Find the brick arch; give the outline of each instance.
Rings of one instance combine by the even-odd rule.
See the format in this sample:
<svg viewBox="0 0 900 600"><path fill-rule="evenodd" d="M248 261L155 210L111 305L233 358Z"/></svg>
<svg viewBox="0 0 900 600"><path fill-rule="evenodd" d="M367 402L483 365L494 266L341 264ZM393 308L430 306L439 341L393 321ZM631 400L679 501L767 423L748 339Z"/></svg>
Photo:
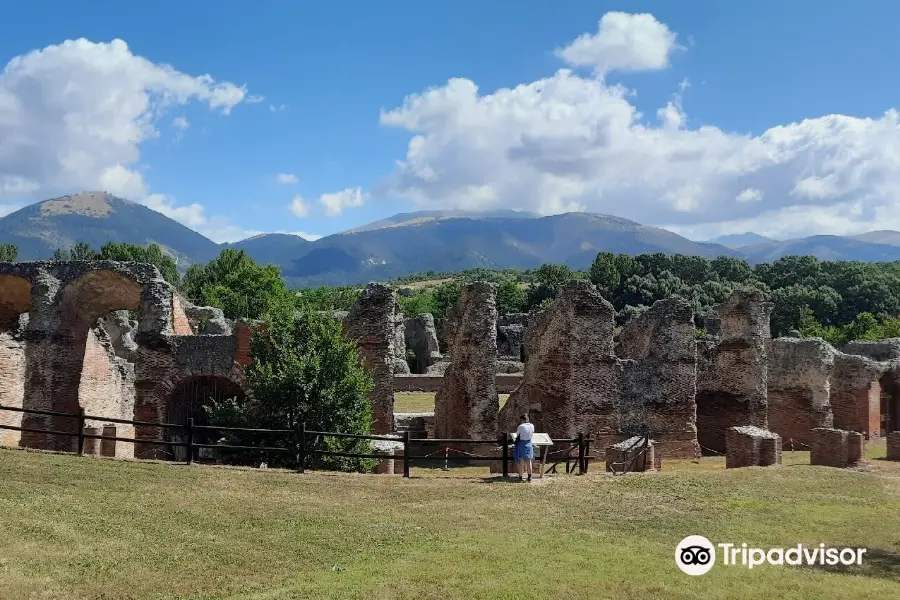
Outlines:
<svg viewBox="0 0 900 600"><path fill-rule="evenodd" d="M236 360L229 369L208 368L180 369L170 372L144 393L140 395L136 406L135 419L141 421L170 423L169 405L176 390L185 383L193 379L214 378L226 380L239 388L246 398L252 400L254 396L243 372L243 368ZM171 450L163 446L137 443L134 456L141 458L174 458ZM170 439L163 429L156 427L136 427L136 438L146 440L161 440Z"/></svg>
<svg viewBox="0 0 900 600"><path fill-rule="evenodd" d="M30 281L20 276L0 274L0 330L10 329L14 328L20 315L30 311L32 287Z"/></svg>
<svg viewBox="0 0 900 600"><path fill-rule="evenodd" d="M96 375L114 377L109 355L97 346L92 330L99 318L116 310L140 311L143 286L135 275L112 269L90 269L66 282L60 290L55 310L56 328L48 349L41 354L46 364L39 367L48 371L49 381L40 381L46 388L42 398L35 398L52 410L67 413L76 413L83 408L89 413L109 416L109 407L119 405L126 399L121 398L122 388L111 382L102 382L103 394L92 393L81 396L83 374L86 368ZM76 439L59 436L47 436L40 440L27 440L27 445L66 451L74 450ZM49 429L59 431L75 431L78 422L73 418L50 417ZM87 356L90 344L93 351Z"/></svg>

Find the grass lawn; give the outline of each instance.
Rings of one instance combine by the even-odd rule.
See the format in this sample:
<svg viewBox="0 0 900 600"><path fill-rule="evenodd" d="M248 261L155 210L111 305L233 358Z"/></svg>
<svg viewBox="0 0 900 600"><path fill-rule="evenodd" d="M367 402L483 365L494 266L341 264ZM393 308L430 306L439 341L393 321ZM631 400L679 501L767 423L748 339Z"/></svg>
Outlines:
<svg viewBox="0 0 900 600"><path fill-rule="evenodd" d="M435 392L394 392L394 412L400 413L433 412L435 405ZM499 394L499 403L501 408L504 406L510 394Z"/></svg>
<svg viewBox="0 0 900 600"><path fill-rule="evenodd" d="M118 461L3 449L0 457L0 599L150 598L313 599L629 599L900 599L900 464L875 459L859 471L807 466L808 453L786 453L783 467L725 470L721 458L665 462L661 474L559 476L529 485L503 482L483 475L484 469L463 468L451 473L414 468L413 478L327 473L297 473ZM762 566L752 570L716 565L710 573L696 578L682 574L674 564L674 546L688 534L765 548L800 544L868 547L872 559L856 571L829 572L821 568ZM870 452L883 457L884 444Z"/></svg>

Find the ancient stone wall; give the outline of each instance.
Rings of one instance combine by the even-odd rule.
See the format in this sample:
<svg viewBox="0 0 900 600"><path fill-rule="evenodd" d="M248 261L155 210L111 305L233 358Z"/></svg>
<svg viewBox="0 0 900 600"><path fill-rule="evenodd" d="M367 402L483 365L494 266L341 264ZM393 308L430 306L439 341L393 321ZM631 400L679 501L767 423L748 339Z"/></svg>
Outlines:
<svg viewBox="0 0 900 600"><path fill-rule="evenodd" d="M879 381L886 369L886 365L861 356L836 353L834 360L834 369L831 384L830 402L833 415L833 428L860 432L869 437L878 436L880 431L881 387Z"/></svg>
<svg viewBox="0 0 900 600"><path fill-rule="evenodd" d="M887 435L887 452L886 456L888 460L900 461L900 431L894 431Z"/></svg>
<svg viewBox="0 0 900 600"><path fill-rule="evenodd" d="M21 336L21 332L0 329L0 405L22 408L24 399L26 370L26 358L25 343ZM12 426L22 426L22 413L0 410L0 424ZM0 429L0 445L14 446L19 444L21 434L17 431Z"/></svg>
<svg viewBox="0 0 900 600"><path fill-rule="evenodd" d="M377 434L389 433L393 425L393 377L397 355L396 346L398 342L397 323L402 321L395 291L387 285L372 283L366 287L343 321L343 334L358 344L362 362L374 377L374 387L370 397L372 401L373 432Z"/></svg>
<svg viewBox="0 0 900 600"><path fill-rule="evenodd" d="M792 440L808 446L811 442L811 430L820 427L832 427L833 421L830 399L835 350L823 340L816 338L809 339L779 338L772 341L768 354L767 390L768 394L768 425L770 430L779 434L787 445Z"/></svg>
<svg viewBox="0 0 900 600"><path fill-rule="evenodd" d="M176 294L172 294L172 326L174 335L193 335L193 330L183 307L180 297Z"/></svg>
<svg viewBox="0 0 900 600"><path fill-rule="evenodd" d="M528 358L521 386L511 394L500 415L501 431L514 431L520 414L528 412L538 431L547 432L553 438L572 438L580 432L601 432L610 439L618 435L617 393L621 370L613 350L614 309L588 281L571 281L564 286L555 302L547 309L531 317L525 340ZM605 447L603 440L597 443Z"/></svg>
<svg viewBox="0 0 900 600"><path fill-rule="evenodd" d="M622 359L622 381L618 396L619 434L635 434L648 433L656 443L656 453L663 458L694 458L701 455L697 437L695 392L697 368L695 332L692 307L682 299L668 299L655 302L652 307L627 324L618 335L617 355Z"/></svg>
<svg viewBox="0 0 900 600"><path fill-rule="evenodd" d="M866 357L876 361L882 362L900 359L900 338L893 338L884 340L870 341L852 341L845 345L842 351L848 354L857 355Z"/></svg>
<svg viewBox="0 0 900 600"><path fill-rule="evenodd" d="M439 347L437 334L433 316L429 313L423 313L406 319L404 323L404 330L406 347L414 352L416 359L416 366L415 373L424 374L430 366L440 361L442 357Z"/></svg>
<svg viewBox="0 0 900 600"><path fill-rule="evenodd" d="M715 340L698 340L697 413L698 440L700 444L717 452L725 452L725 431L734 426L752 425L767 428L767 345L770 338L769 320L772 304L764 302L761 292L751 289L735 290L726 302L716 308L719 324L719 337Z"/></svg>
<svg viewBox="0 0 900 600"><path fill-rule="evenodd" d="M435 424L437 438L463 438L488 439L496 437L499 400L494 381L496 369L496 330L497 314L494 284L479 282L463 285L458 303L451 312L446 323L446 335L452 360L445 373L441 387L435 398Z"/></svg>

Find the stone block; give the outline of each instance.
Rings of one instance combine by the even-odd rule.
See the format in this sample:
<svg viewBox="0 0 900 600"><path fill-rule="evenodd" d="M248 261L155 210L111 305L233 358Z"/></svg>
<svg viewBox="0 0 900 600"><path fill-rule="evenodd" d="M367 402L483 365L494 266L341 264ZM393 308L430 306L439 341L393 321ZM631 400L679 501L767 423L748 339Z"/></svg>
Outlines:
<svg viewBox="0 0 900 600"><path fill-rule="evenodd" d="M645 450L641 442L643 438L635 436L614 444L608 445L605 450L606 472L623 472L626 468L628 472L642 472L656 470L660 467L655 451L654 445L651 440Z"/></svg>
<svg viewBox="0 0 900 600"><path fill-rule="evenodd" d="M735 426L728 428L725 435L726 441L726 468L735 468L755 466L772 466L781 464L781 437L776 433L754 426Z"/></svg>
<svg viewBox="0 0 900 600"><path fill-rule="evenodd" d="M83 454L87 456L100 456L100 445L101 440L97 438L86 437L84 440ZM84 429L84 435L101 435L102 428L96 427L86 427Z"/></svg>
<svg viewBox="0 0 900 600"><path fill-rule="evenodd" d="M863 458L864 444L864 436L860 433L831 428L817 428L812 430L812 441L810 453L810 460L812 465L817 465L844 468L858 463Z"/></svg>
<svg viewBox="0 0 900 600"><path fill-rule="evenodd" d="M894 431L887 435L887 460L900 461L900 431Z"/></svg>
<svg viewBox="0 0 900 600"><path fill-rule="evenodd" d="M100 455L107 457L115 457L118 443L116 440L110 439L102 439L100 446ZM102 435L106 437L117 437L117 427L114 425L105 425L102 431Z"/></svg>

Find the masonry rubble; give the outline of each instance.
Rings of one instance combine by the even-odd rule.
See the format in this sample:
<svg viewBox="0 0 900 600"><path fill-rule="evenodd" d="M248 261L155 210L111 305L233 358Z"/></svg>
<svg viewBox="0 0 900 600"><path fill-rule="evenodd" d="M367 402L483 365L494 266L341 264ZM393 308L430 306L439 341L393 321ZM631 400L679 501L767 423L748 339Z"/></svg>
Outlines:
<svg viewBox="0 0 900 600"><path fill-rule="evenodd" d="M406 348L412 351L415 355L416 373L426 373L429 367L440 361L443 357L440 351L434 319L432 313L424 313L404 319L404 331Z"/></svg>
<svg viewBox="0 0 900 600"><path fill-rule="evenodd" d="M757 466L769 466L780 465L782 461L782 441L779 435L766 429L753 426L733 426L726 431L726 468L735 468Z"/></svg>

